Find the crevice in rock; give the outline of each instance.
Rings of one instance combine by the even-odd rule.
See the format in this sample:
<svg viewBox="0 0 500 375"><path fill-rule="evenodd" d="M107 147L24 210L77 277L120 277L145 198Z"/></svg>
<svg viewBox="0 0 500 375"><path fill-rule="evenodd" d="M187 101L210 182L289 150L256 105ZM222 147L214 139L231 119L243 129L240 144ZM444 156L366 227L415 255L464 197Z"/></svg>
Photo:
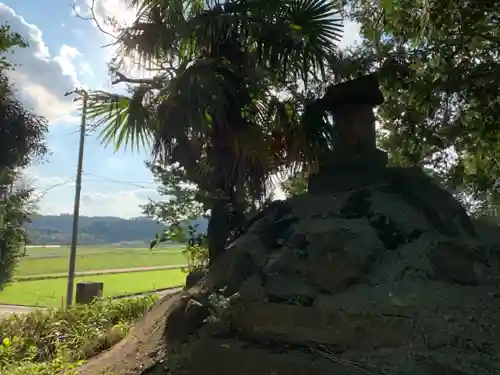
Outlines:
<svg viewBox="0 0 500 375"><path fill-rule="evenodd" d="M268 302L273 303L277 303L287 305L299 306L308 307L312 307L314 306L315 298L311 296L297 295L296 298L292 297L292 298L273 296L268 295L267 298Z"/></svg>
<svg viewBox="0 0 500 375"><path fill-rule="evenodd" d="M430 281L438 281L439 278L432 274L424 270L415 268L407 265L404 268L401 272L401 274L398 280L398 281L402 280L407 277L411 277L410 274L417 275L422 275L421 279L422 278L424 278Z"/></svg>
<svg viewBox="0 0 500 375"><path fill-rule="evenodd" d="M385 216L380 214L371 212L370 208L371 204L370 199L371 194L369 190L364 189L353 192L350 195L345 206L341 210L341 217L348 219L353 219L366 218L372 227L376 230L381 241L387 249L392 250L419 238L422 234L421 230L416 229L407 235L397 228L397 224Z"/></svg>
<svg viewBox="0 0 500 375"><path fill-rule="evenodd" d="M313 358L319 357L311 350L318 346L317 344L310 342L306 342L296 343L287 341L286 337L281 337L277 335L265 339L252 337L244 334L234 327L231 327L228 331L214 334L211 337L215 339L226 340L237 340L241 343L243 347L250 347L256 349L260 349L268 351L272 354L288 354L292 351L309 355ZM336 354L340 354L344 351L339 347L332 345L326 345L322 344L321 347L332 353Z"/></svg>
<svg viewBox="0 0 500 375"><path fill-rule="evenodd" d="M284 216L292 212L293 209L291 203L284 201L273 201L267 205L258 213L248 220L245 227L245 232L254 224L258 221L270 215L274 212L274 220L279 220Z"/></svg>
<svg viewBox="0 0 500 375"><path fill-rule="evenodd" d="M295 248L299 250L305 250L309 244L309 242L304 234L295 234L291 236L290 236L287 241L287 245L291 248Z"/></svg>
<svg viewBox="0 0 500 375"><path fill-rule="evenodd" d="M378 214L370 215L368 218L370 225L377 230L378 236L381 241L384 245L386 249L392 250L397 248L400 245L406 243L406 237L401 231L397 229L395 224L385 216Z"/></svg>
<svg viewBox="0 0 500 375"><path fill-rule="evenodd" d="M370 208L371 204L370 199L370 191L365 189L352 192L349 196L346 204L340 211L342 217L348 219L361 218L370 216Z"/></svg>
<svg viewBox="0 0 500 375"><path fill-rule="evenodd" d="M291 233L291 226L299 220L297 217L291 217L289 218L281 218L276 221L272 222L260 236L261 241L267 248L271 250L275 250L281 248L286 242Z"/></svg>
<svg viewBox="0 0 500 375"><path fill-rule="evenodd" d="M393 250L397 248L402 245L409 243L419 238L423 234L421 230L416 229L407 235L397 228L397 224L385 216L378 214L370 214L368 218L370 225L377 230L378 236L379 238L386 248L386 249Z"/></svg>

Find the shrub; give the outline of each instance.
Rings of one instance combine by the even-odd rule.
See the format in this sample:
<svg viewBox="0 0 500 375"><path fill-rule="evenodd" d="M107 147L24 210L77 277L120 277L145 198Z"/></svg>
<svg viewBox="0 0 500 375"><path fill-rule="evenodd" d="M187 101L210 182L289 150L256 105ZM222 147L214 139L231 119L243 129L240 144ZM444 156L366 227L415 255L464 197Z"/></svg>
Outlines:
<svg viewBox="0 0 500 375"><path fill-rule="evenodd" d="M121 340L128 332L134 323L152 307L158 296L149 296L124 300L107 300L88 305L77 305L66 311L60 309L44 311L40 310L29 314L11 315L0 320L0 374L18 375L36 375L70 374L85 360L106 350Z"/></svg>

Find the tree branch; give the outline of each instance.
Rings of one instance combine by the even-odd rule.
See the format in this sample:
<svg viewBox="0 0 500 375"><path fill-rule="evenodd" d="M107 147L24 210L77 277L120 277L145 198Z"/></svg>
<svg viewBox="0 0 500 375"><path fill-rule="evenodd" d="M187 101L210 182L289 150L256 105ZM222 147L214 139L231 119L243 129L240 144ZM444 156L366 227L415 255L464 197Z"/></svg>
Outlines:
<svg viewBox="0 0 500 375"><path fill-rule="evenodd" d="M150 85L156 88L158 88L162 87L162 85L163 79L159 76L158 76L151 78L134 78L128 77L122 73L118 72L119 71L114 71L113 73L116 77L112 82L113 85L120 83L143 84Z"/></svg>
<svg viewBox="0 0 500 375"><path fill-rule="evenodd" d="M173 79L174 78L176 69L174 67L172 63L163 62L161 63L156 63L152 61L148 62L152 65L155 65L155 67L149 67L139 62L134 62L132 63L133 65L150 72L160 72L160 71L168 75L169 79Z"/></svg>
<svg viewBox="0 0 500 375"><path fill-rule="evenodd" d="M103 33L113 38L114 39L118 39L113 35L104 29L101 25L97 19L96 13L95 10L95 1L97 0L92 0L92 2L90 6L89 7L91 14L91 16L82 16L78 11L74 2L72 5L70 5L74 12L76 17L83 20L88 21L94 21L98 29Z"/></svg>

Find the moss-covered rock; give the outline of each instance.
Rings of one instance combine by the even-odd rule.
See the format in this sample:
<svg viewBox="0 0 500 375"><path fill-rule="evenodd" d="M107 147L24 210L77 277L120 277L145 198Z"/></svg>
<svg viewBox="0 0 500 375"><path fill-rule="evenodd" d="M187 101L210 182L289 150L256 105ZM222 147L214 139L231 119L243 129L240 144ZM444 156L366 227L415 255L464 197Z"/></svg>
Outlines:
<svg viewBox="0 0 500 375"><path fill-rule="evenodd" d="M460 205L445 191L416 169L382 168L370 172L370 179L352 180L348 189L328 189L328 178L317 178L312 192L273 204L255 217L247 231L229 247L227 254L195 285L163 306L164 311L151 312L156 321L143 322L143 331L151 332L147 343L156 340L155 349L143 350L137 340L130 338L115 349L115 356L126 354L126 359L113 367L116 374L138 374L148 369L156 374L245 375L361 374L410 375L481 375L498 374L500 367L500 255L498 241L490 240L497 230L477 230ZM107 369L112 362L111 355L105 360L97 359L82 369L84 374L97 375L94 368ZM482 237L487 231L488 239Z"/></svg>

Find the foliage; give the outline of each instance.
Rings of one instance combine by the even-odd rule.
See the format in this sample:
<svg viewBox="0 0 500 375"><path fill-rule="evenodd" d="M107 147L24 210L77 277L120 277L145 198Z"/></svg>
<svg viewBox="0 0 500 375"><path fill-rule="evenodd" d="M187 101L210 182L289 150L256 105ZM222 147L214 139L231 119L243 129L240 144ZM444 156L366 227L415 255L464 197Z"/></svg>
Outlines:
<svg viewBox="0 0 500 375"><path fill-rule="evenodd" d="M4 24L0 26L0 53L4 54L6 52L10 50L15 47L25 48L29 46L19 33L15 33L11 31L10 25ZM0 56L0 70L11 69L13 68L13 65L6 55L2 55L4 56Z"/></svg>
<svg viewBox="0 0 500 375"><path fill-rule="evenodd" d="M47 130L47 123L45 119L32 113L24 108L22 104L15 96L14 90L10 81L7 75L7 71L13 67L5 55L7 52L12 51L14 47L24 48L28 45L22 40L18 34L10 33L8 24L0 27L0 120L2 124L0 128L0 174L4 181L0 181L4 183L12 179L12 174L15 169L24 167L30 164L33 159L45 155L47 151L44 140L44 135Z"/></svg>
<svg viewBox="0 0 500 375"><path fill-rule="evenodd" d="M59 310L39 311L27 314L5 316L0 319L0 331L2 335L0 339L0 373L18 375L37 375L72 374L74 369L83 361L108 349L123 338L130 329L132 325L152 307L158 297L154 296L137 298L125 300L111 300L99 302L91 305L80 305L74 306L68 311Z"/></svg>
<svg viewBox="0 0 500 375"><path fill-rule="evenodd" d="M26 238L23 226L29 219L34 210L33 190L28 187L21 187L20 170L44 155L47 151L44 140L44 136L47 130L47 124L45 119L30 112L24 108L22 104L15 96L13 88L7 74L13 67L5 53L12 52L15 47L25 48L27 45L18 34L10 32L10 27L4 24L0 29L0 168L0 186L7 187L10 196L5 204L0 207L1 222L3 226L0 230L0 291L11 276L15 265L20 254L20 249L25 242Z"/></svg>
<svg viewBox="0 0 500 375"><path fill-rule="evenodd" d="M265 0L214 2L203 2L196 0L170 2L167 7L162 1L135 1L138 17L131 27L123 29L117 42L123 52L110 64L115 83L124 82L130 84L130 96L96 92L91 93L89 115L106 124L102 133L103 141L119 147L129 141L133 145L151 145L163 164L172 165L178 163L186 180L207 194L208 206L211 212L208 234L211 261L222 251L232 232L240 223L232 220L247 210L247 205L263 201L270 175L296 163L311 164L331 139L331 128L318 116L305 127L300 114L306 112L307 103L294 98L298 78L306 85L318 72L323 73L335 51L335 41L339 39L341 26L331 1L313 0L270 1ZM121 73L125 54L151 71L159 72L152 79L130 78ZM283 92L284 102L278 99L277 92Z"/></svg>
<svg viewBox="0 0 500 375"><path fill-rule="evenodd" d="M209 203L204 194L200 191L199 187L191 183L187 178L185 170L177 164L166 166L160 163L147 162L146 165L151 171L156 181L159 183L158 194L165 198L165 201L154 201L150 199L148 203L142 207L144 214L153 219L168 226L182 222L190 222L205 216L208 210Z"/></svg>
<svg viewBox="0 0 500 375"><path fill-rule="evenodd" d="M30 197L32 193L32 189L23 189L11 194L9 199L4 208L4 221L5 225L3 229L0 229L0 250L2 256L0 266L0 291L9 280L10 282L14 269L17 264L22 252L26 238L26 233L23 227L24 224L33 213L34 208L30 203Z"/></svg>
<svg viewBox="0 0 500 375"><path fill-rule="evenodd" d="M299 171L291 176L280 185L286 197L287 198L305 193L307 192L308 186L308 175L306 171Z"/></svg>
<svg viewBox="0 0 500 375"><path fill-rule="evenodd" d="M211 293L208 298L209 315L206 319L207 323L228 323L235 309L240 307L238 303L240 299L240 293L235 293L228 296L225 295L225 288L214 293Z"/></svg>
<svg viewBox="0 0 500 375"><path fill-rule="evenodd" d="M150 250L157 247L166 242L180 242L185 243L185 248L182 253L187 256L188 262L187 272L192 272L201 269L208 265L209 258L206 238L206 234L200 233L197 225L190 225L185 229L177 223L171 225L168 230L161 233L157 233L154 240L151 241L150 246Z"/></svg>
<svg viewBox="0 0 500 375"><path fill-rule="evenodd" d="M497 194L500 188L500 169L497 164L500 153L499 142L500 103L496 81L500 71L499 53L500 49L500 8L496 2L473 3L466 1L445 2L437 0L400 0L396 1L348 1L351 15L361 24L361 31L364 41L359 50L369 62L367 70L379 68L389 58L399 63L400 69L384 69L380 75L386 101L378 110L378 118L386 133L380 144L388 150L393 163L404 165L427 165L436 169L448 187L482 198Z"/></svg>
<svg viewBox="0 0 500 375"><path fill-rule="evenodd" d="M194 226L189 226L187 231L188 239L186 248L184 252L188 259L188 272L193 272L208 266L208 262L209 260L207 243L206 239L206 235L202 234L198 232L198 228Z"/></svg>
<svg viewBox="0 0 500 375"><path fill-rule="evenodd" d="M187 272L191 272L204 267L208 264L208 253L206 237L206 229L196 222L206 216L208 201L205 195L201 193L199 188L186 180L186 174L183 168L176 164L167 167L159 163L146 162L146 164L159 184L158 193L167 199L163 201L154 201L150 199L147 205L143 206L144 213L148 216L167 225L167 229L156 234L155 238L150 244L150 250L166 242L174 242L186 244L183 252L188 260Z"/></svg>

